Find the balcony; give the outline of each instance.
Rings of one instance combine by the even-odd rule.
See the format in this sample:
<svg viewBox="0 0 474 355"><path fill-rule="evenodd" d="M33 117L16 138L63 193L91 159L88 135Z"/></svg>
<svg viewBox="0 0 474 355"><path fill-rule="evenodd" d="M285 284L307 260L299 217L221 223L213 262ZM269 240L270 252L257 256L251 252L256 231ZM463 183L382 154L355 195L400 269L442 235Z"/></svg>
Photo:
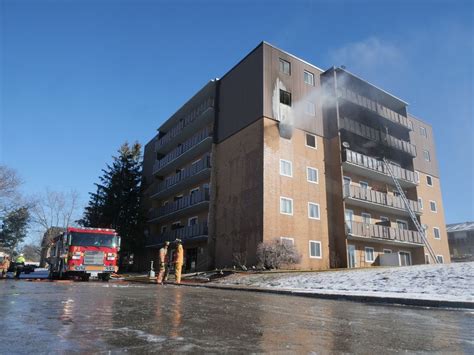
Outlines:
<svg viewBox="0 0 474 355"><path fill-rule="evenodd" d="M347 203L361 207L376 210L380 212L393 213L402 213L409 216L409 213L401 197L396 196L366 188L345 184L343 187L343 196ZM420 209L417 201L408 200L411 208L414 213L421 214Z"/></svg>
<svg viewBox="0 0 474 355"><path fill-rule="evenodd" d="M183 197L173 202L159 208L150 210L149 218L149 222L158 223L171 218L178 218L184 215L190 214L200 210L203 208L208 207L210 198L209 193L209 189L205 188L191 194Z"/></svg>
<svg viewBox="0 0 474 355"><path fill-rule="evenodd" d="M163 244L167 241L172 242L178 238L184 242L192 240L205 240L208 235L208 227L207 222L202 222L194 225L182 227L174 230L167 231L156 236L151 236L147 237L146 242L147 247L159 246Z"/></svg>
<svg viewBox="0 0 474 355"><path fill-rule="evenodd" d="M363 107L368 110L376 113L380 116L405 128L412 129L409 123L408 118L374 101L345 88L338 88L338 96L346 100L359 106Z"/></svg>
<svg viewBox="0 0 474 355"><path fill-rule="evenodd" d="M368 156L346 149L343 151L343 165L344 171L348 171L360 175L364 176L393 185L393 181L384 162ZM397 179L401 186L407 188L416 186L418 184L416 175L413 171L407 170L393 164L389 164L393 174Z"/></svg>
<svg viewBox="0 0 474 355"><path fill-rule="evenodd" d="M208 155L196 162L159 183L155 191L152 193L151 198L157 198L172 195L182 190L185 186L194 185L200 181L210 177L210 170L211 166L210 161L210 156Z"/></svg>
<svg viewBox="0 0 474 355"><path fill-rule="evenodd" d="M416 231L407 230L379 225L373 224L367 224L359 222L352 222L346 222L346 230L349 239L362 239L366 240L369 239L373 241L378 241L390 244L399 244L399 243L415 245L416 246L420 246L424 245L423 239L420 233Z"/></svg>
<svg viewBox="0 0 474 355"><path fill-rule="evenodd" d="M159 153L165 154L171 150L177 143L182 143L176 140L180 137L187 137L198 129L211 123L214 118L214 98L209 97L199 105L192 111L190 112L167 132L160 138L158 138L155 144L155 151Z"/></svg>
<svg viewBox="0 0 474 355"><path fill-rule="evenodd" d="M348 118L340 118L340 128L363 137L383 144L387 146L408 154L412 157L416 157L416 147L410 143L394 137L390 135L373 128L360 123Z"/></svg>
<svg viewBox="0 0 474 355"><path fill-rule="evenodd" d="M153 173L155 175L164 175L168 174L178 167L183 165L187 161L210 150L212 143L212 137L213 133L212 128L208 127L200 131L187 140L180 144L174 149L162 158L156 161L154 166Z"/></svg>

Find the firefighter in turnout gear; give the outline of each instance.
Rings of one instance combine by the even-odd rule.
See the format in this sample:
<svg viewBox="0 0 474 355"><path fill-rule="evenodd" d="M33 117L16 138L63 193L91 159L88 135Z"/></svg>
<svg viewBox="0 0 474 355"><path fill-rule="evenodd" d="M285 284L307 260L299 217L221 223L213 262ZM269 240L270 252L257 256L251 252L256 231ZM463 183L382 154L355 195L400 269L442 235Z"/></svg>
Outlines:
<svg viewBox="0 0 474 355"><path fill-rule="evenodd" d="M159 284L163 284L165 274L167 265L168 253L168 249L170 242L166 241L164 246L160 249L159 254L159 272L157 280L158 285Z"/></svg>
<svg viewBox="0 0 474 355"><path fill-rule="evenodd" d="M177 243L176 250L175 271L175 278L177 284L181 283L181 273L183 265L184 253L183 247L180 239L176 239L176 245Z"/></svg>

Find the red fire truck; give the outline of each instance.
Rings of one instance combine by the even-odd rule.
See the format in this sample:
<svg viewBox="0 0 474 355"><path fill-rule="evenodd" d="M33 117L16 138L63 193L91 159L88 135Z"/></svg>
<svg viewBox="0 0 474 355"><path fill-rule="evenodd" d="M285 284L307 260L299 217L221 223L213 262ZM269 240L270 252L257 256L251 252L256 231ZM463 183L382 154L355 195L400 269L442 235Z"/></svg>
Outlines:
<svg viewBox="0 0 474 355"><path fill-rule="evenodd" d="M68 227L65 231L53 239L53 243L48 261L50 265L50 278L55 279L74 277L87 281L90 276L97 277L102 280L107 281L112 273L118 271L118 252L120 249L120 239L115 230L111 229L91 228L76 228Z"/></svg>

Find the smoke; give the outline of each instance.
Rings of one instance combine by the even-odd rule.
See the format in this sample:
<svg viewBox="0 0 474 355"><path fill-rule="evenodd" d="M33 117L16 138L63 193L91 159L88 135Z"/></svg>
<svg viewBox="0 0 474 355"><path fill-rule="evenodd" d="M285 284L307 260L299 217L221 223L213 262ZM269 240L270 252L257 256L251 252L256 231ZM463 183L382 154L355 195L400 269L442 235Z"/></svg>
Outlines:
<svg viewBox="0 0 474 355"><path fill-rule="evenodd" d="M388 41L383 41L373 36L360 41L351 43L337 49L330 51L329 56L330 61L338 65L346 65L351 71L365 76L369 74L376 74L377 76L382 73L386 75L389 72L398 72L400 68L405 62L404 56L402 50L396 45Z"/></svg>
<svg viewBox="0 0 474 355"><path fill-rule="evenodd" d="M333 84L321 85L315 76L315 84L304 97L293 101L290 106L280 103L280 90L288 91L283 82L278 77L275 81L272 100L273 117L279 121L280 135L285 138L291 138L294 127L310 127L315 125L313 121L320 117L319 113L322 107L329 108L335 107L336 103L336 97ZM344 77L338 76L338 87L344 87L346 83Z"/></svg>

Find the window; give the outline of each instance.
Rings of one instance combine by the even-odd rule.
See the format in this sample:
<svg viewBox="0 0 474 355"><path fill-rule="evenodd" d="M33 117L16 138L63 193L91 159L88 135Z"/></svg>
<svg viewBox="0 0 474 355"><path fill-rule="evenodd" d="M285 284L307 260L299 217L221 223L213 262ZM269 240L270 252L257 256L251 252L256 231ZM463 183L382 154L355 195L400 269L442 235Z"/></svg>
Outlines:
<svg viewBox="0 0 474 355"><path fill-rule="evenodd" d="M365 261L368 262L374 262L374 248L370 247L365 247Z"/></svg>
<svg viewBox="0 0 474 355"><path fill-rule="evenodd" d="M401 251L399 253L399 258L400 266L407 266L411 265L411 255L409 252Z"/></svg>
<svg viewBox="0 0 474 355"><path fill-rule="evenodd" d="M167 205L168 205L169 201L167 200L165 201L163 201L162 205L163 207Z"/></svg>
<svg viewBox="0 0 474 355"><path fill-rule="evenodd" d="M198 218L199 217L195 216L188 219L188 226L193 226L197 224L198 222Z"/></svg>
<svg viewBox="0 0 474 355"><path fill-rule="evenodd" d="M198 192L199 192L200 188L198 187L194 188L190 190L190 195L192 195Z"/></svg>
<svg viewBox="0 0 474 355"><path fill-rule="evenodd" d="M361 188L368 189L368 185L369 186L367 182L363 181L360 181L359 184Z"/></svg>
<svg viewBox="0 0 474 355"><path fill-rule="evenodd" d="M391 254L392 252L392 250L390 249L383 249L383 253L386 254Z"/></svg>
<svg viewBox="0 0 474 355"><path fill-rule="evenodd" d="M430 199L430 210L433 212L437 212L437 206L435 201L431 201Z"/></svg>
<svg viewBox="0 0 474 355"><path fill-rule="evenodd" d="M306 71L304 71L304 82L309 85L314 86L314 74L310 72Z"/></svg>
<svg viewBox="0 0 474 355"><path fill-rule="evenodd" d="M419 127L419 131L421 136L427 137L427 132L425 127Z"/></svg>
<svg viewBox="0 0 474 355"><path fill-rule="evenodd" d="M311 116L315 116L315 104L309 101L306 101L305 104L305 112L306 114Z"/></svg>
<svg viewBox="0 0 474 355"><path fill-rule="evenodd" d="M426 177L427 185L429 186L433 186L433 180L431 176L427 175Z"/></svg>
<svg viewBox="0 0 474 355"><path fill-rule="evenodd" d="M440 229L438 227L434 227L433 230L435 240L436 239L441 239L440 234Z"/></svg>
<svg viewBox="0 0 474 355"><path fill-rule="evenodd" d="M380 225L387 226L385 227L390 227L391 225L390 220L389 218L384 216L380 216Z"/></svg>
<svg viewBox="0 0 474 355"><path fill-rule="evenodd" d="M320 219L320 208L319 204L310 202L308 204L308 217L311 219Z"/></svg>
<svg viewBox="0 0 474 355"><path fill-rule="evenodd" d="M289 198L284 197L280 197L280 213L283 214L292 215L293 213L293 200Z"/></svg>
<svg viewBox="0 0 474 355"><path fill-rule="evenodd" d="M438 255L436 256L438 263L442 263L440 264L444 263L444 259L442 255Z"/></svg>
<svg viewBox="0 0 474 355"><path fill-rule="evenodd" d="M321 248L321 243L320 241L316 241L310 240L309 243L310 254L310 258L320 258L322 257Z"/></svg>
<svg viewBox="0 0 474 355"><path fill-rule="evenodd" d="M307 133L306 134L306 146L317 149L316 148L317 146L316 138L317 137L311 134Z"/></svg>
<svg viewBox="0 0 474 355"><path fill-rule="evenodd" d="M430 161L430 155L429 151L425 150L423 150L423 154L425 161L431 162Z"/></svg>
<svg viewBox="0 0 474 355"><path fill-rule="evenodd" d="M422 210L423 210L423 201L421 197L418 198L419 209Z"/></svg>
<svg viewBox="0 0 474 355"><path fill-rule="evenodd" d="M425 254L425 264L430 264L430 258L429 254Z"/></svg>
<svg viewBox="0 0 474 355"><path fill-rule="evenodd" d="M161 232L162 234L166 232L167 228L166 224L165 226L164 224L161 228Z"/></svg>
<svg viewBox="0 0 474 355"><path fill-rule="evenodd" d="M281 159L280 160L280 175L291 177L292 177L292 163L293 162Z"/></svg>
<svg viewBox="0 0 474 355"><path fill-rule="evenodd" d="M408 224L407 222L403 220L398 220L398 219L396 220L398 228L404 230L408 230Z"/></svg>
<svg viewBox="0 0 474 355"><path fill-rule="evenodd" d="M280 240L282 244L294 245L294 238L286 237L280 237Z"/></svg>
<svg viewBox="0 0 474 355"><path fill-rule="evenodd" d="M291 75L291 66L290 62L287 61L280 58L279 60L279 64L280 72L285 73L283 74Z"/></svg>
<svg viewBox="0 0 474 355"><path fill-rule="evenodd" d="M343 179L344 185L350 185L352 180L350 179L352 178L344 176Z"/></svg>
<svg viewBox="0 0 474 355"><path fill-rule="evenodd" d="M307 181L313 183L318 183L319 178L318 175L318 169L310 167L307 167Z"/></svg>
<svg viewBox="0 0 474 355"><path fill-rule="evenodd" d="M181 228L181 222L179 221L175 221L177 222L173 222L171 228L171 230L175 230Z"/></svg>
<svg viewBox="0 0 474 355"><path fill-rule="evenodd" d="M361 213L363 223L367 225L369 225L371 222L371 215L368 213Z"/></svg>
<svg viewBox="0 0 474 355"><path fill-rule="evenodd" d="M280 103L290 106L291 106L291 93L280 89Z"/></svg>

